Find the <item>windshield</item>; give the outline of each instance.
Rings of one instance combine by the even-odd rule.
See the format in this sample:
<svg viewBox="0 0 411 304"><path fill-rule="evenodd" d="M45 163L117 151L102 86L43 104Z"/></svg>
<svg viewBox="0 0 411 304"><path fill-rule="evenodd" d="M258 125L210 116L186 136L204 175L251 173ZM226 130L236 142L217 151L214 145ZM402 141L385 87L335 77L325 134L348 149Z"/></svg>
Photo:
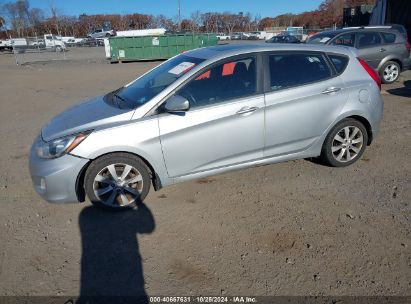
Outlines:
<svg viewBox="0 0 411 304"><path fill-rule="evenodd" d="M335 34L325 33L321 33L313 36L306 42L309 43L314 44L318 44L322 43L324 44L326 43L334 37L335 37Z"/></svg>
<svg viewBox="0 0 411 304"><path fill-rule="evenodd" d="M184 55L180 55L169 60L133 82L117 90L106 95L104 100L109 103L125 109L134 109L146 103L186 73L205 60L199 58L191 57Z"/></svg>
<svg viewBox="0 0 411 304"><path fill-rule="evenodd" d="M284 36L280 35L282 36L277 36L273 37L268 41L274 43L279 43L284 42L288 40L287 37L288 36Z"/></svg>

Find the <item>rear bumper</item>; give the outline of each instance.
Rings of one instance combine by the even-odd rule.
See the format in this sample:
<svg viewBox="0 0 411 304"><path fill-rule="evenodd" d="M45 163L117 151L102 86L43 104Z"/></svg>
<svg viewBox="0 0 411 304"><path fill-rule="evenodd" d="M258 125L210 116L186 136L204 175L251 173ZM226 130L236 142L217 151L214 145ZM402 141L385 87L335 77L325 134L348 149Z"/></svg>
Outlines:
<svg viewBox="0 0 411 304"><path fill-rule="evenodd" d="M411 69L411 57L404 59L403 64L403 71L406 71Z"/></svg>

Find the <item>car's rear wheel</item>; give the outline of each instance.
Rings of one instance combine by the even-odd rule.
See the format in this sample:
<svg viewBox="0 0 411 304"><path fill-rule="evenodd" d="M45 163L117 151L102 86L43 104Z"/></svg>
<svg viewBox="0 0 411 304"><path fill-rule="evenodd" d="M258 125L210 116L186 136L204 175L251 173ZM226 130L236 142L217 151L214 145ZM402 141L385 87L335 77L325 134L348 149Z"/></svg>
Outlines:
<svg viewBox="0 0 411 304"><path fill-rule="evenodd" d="M349 118L343 120L333 127L327 136L323 145L321 157L322 160L329 165L336 167L342 167L350 165L359 159L364 152L368 141L368 135L366 129L362 123L357 120Z"/></svg>
<svg viewBox="0 0 411 304"><path fill-rule="evenodd" d="M383 83L388 84L395 82L399 77L401 69L400 65L396 62L392 61L388 61L381 67L380 72L380 76L383 82Z"/></svg>
<svg viewBox="0 0 411 304"><path fill-rule="evenodd" d="M88 168L85 175L85 190L88 197L94 205L108 209L115 210L120 210L134 207L144 200L150 190L151 182L149 171L143 161L137 157L133 155L125 153L112 153L104 156L92 162Z"/></svg>

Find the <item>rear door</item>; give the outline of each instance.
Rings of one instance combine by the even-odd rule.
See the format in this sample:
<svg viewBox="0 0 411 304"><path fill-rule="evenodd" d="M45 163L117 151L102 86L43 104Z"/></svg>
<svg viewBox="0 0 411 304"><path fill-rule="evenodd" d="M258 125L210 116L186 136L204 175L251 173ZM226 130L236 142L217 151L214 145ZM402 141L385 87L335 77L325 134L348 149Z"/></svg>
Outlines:
<svg viewBox="0 0 411 304"><path fill-rule="evenodd" d="M357 35L356 44L359 51L359 57L365 60L368 64L374 68L378 68L379 64L386 55L387 57L387 49L383 47L383 41L381 35L377 32L361 31L356 34Z"/></svg>
<svg viewBox="0 0 411 304"><path fill-rule="evenodd" d="M266 104L265 119L265 140L264 157L269 157L298 152L305 150L317 140L337 117L345 103L348 96L343 83L339 76L334 72L323 53L317 52L275 52L267 54L266 58L267 76L265 100Z"/></svg>
<svg viewBox="0 0 411 304"><path fill-rule="evenodd" d="M190 110L182 114L162 113L159 117L160 140L167 169L170 177L179 177L193 173L203 172L218 168L222 168L262 158L264 143L264 96L261 85L259 88L261 69L257 68L258 55L249 55L231 58L218 63L196 75L174 93L190 101Z"/></svg>

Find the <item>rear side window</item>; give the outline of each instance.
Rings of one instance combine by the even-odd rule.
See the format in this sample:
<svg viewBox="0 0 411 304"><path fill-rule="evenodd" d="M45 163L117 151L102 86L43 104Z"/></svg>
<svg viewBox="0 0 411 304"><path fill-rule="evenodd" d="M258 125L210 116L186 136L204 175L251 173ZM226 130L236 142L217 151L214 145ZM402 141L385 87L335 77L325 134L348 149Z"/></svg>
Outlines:
<svg viewBox="0 0 411 304"><path fill-rule="evenodd" d="M385 43L394 43L396 39L396 35L392 33L387 33L383 32L381 33L383 37Z"/></svg>
<svg viewBox="0 0 411 304"><path fill-rule="evenodd" d="M316 53L311 53L307 54L301 53L296 53L292 54L288 53L289 54L275 54L269 55L270 83L271 91L274 91L296 86L300 86L306 84L323 80L331 77L331 72L322 54Z"/></svg>
<svg viewBox="0 0 411 304"><path fill-rule="evenodd" d="M347 34L343 34L335 38L335 40L331 43L334 45L340 45L349 46L353 47L355 44L355 34L353 33L345 33Z"/></svg>
<svg viewBox="0 0 411 304"><path fill-rule="evenodd" d="M332 63L338 74L341 74L345 69L348 63L349 58L345 56L330 54L328 56L330 59Z"/></svg>
<svg viewBox="0 0 411 304"><path fill-rule="evenodd" d="M363 47L372 47L381 44L381 39L380 35L376 32L361 32L363 33L358 33L358 45L360 48Z"/></svg>

